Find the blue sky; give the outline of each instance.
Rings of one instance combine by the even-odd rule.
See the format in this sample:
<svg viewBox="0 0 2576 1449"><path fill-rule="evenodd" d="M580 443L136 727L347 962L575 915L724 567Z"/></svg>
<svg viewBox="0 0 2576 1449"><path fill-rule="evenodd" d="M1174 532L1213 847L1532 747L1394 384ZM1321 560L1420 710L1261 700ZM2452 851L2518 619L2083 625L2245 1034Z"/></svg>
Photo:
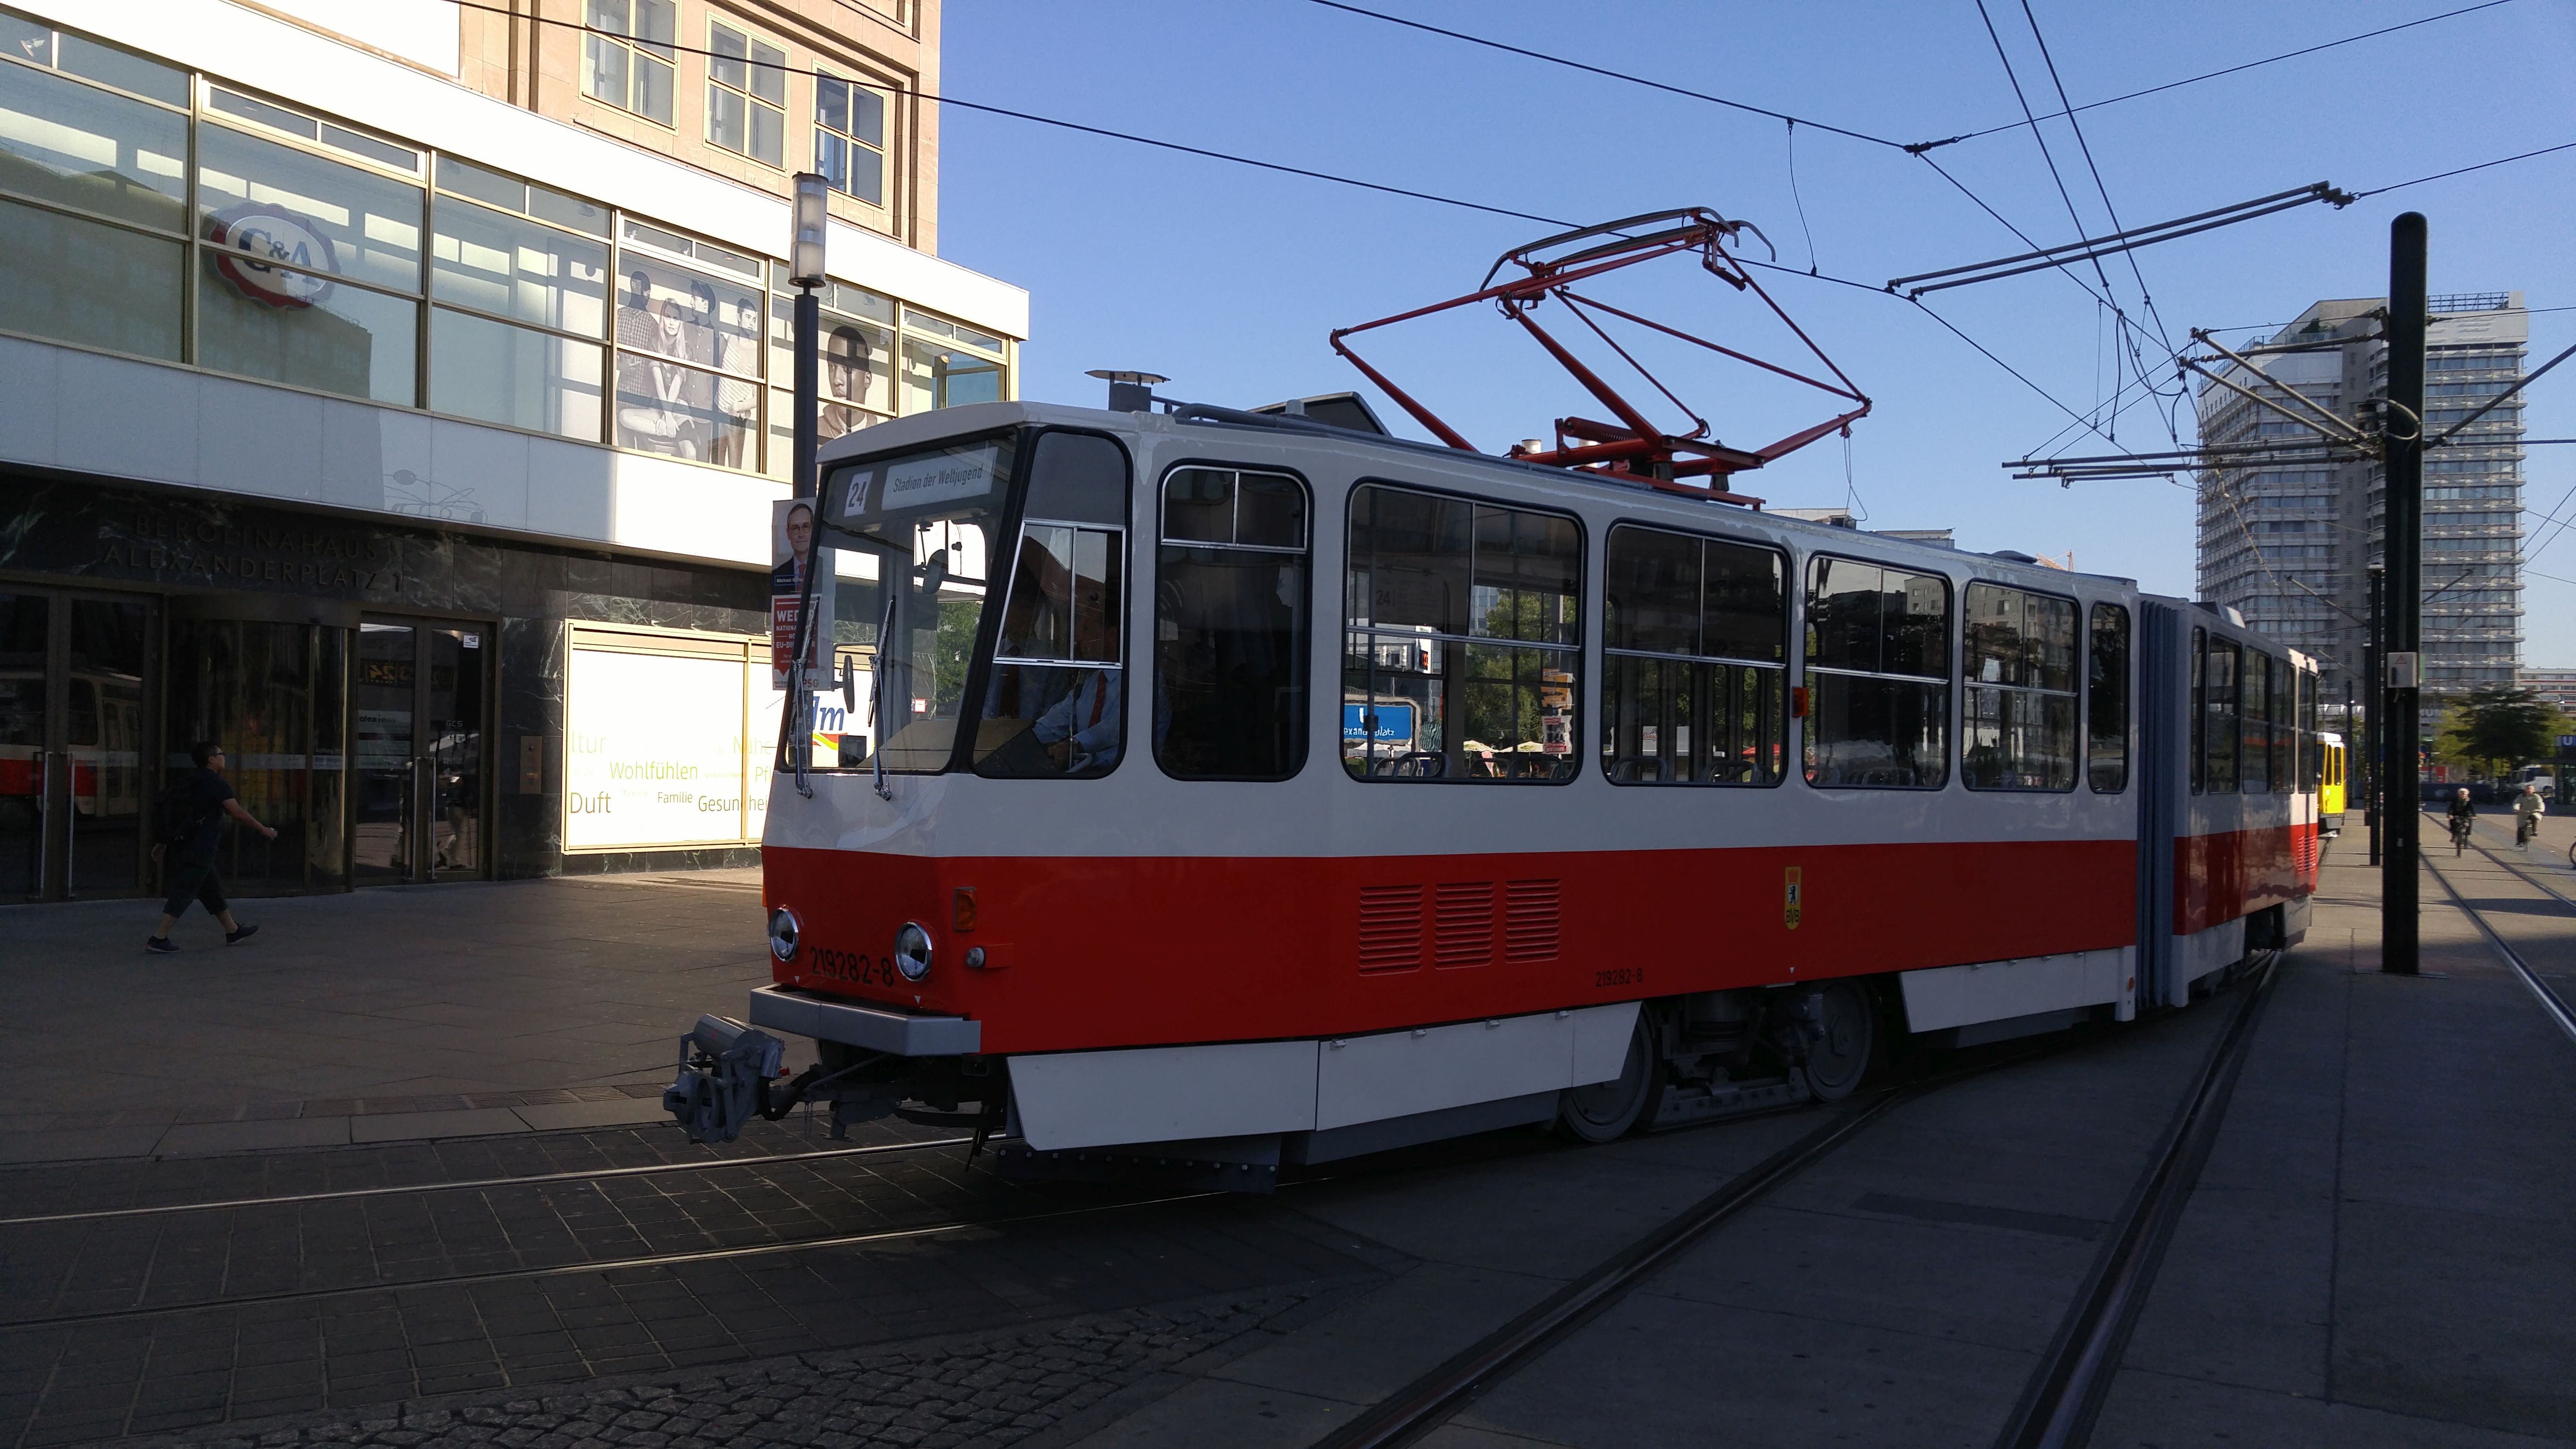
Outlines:
<svg viewBox="0 0 2576 1449"><path fill-rule="evenodd" d="M1779 122L1398 28L1301 0L950 0L943 15L945 90L957 97L1584 222L1694 203L1755 223L1797 267L1873 282L2024 250L2005 227L1904 152L1798 127ZM1152 150L950 107L941 121L941 251L1033 293L1023 396L1096 405L1089 367L1135 367L1171 375L1165 394L1241 406L1360 384L1324 341L1329 330L1470 290L1499 253L1545 231L1541 225ZM2082 114L2083 134L2121 221L2133 227L2325 179L2354 192L2576 138L2576 3L2515 0L2477 13ZM1877 404L1845 450L1831 438L1737 483L1781 507L1862 503L1876 527L1954 527L1963 547L2048 553L2173 594L2192 589L2192 494L2160 480L2076 485L2012 481L1997 462L2050 444L2069 415L1907 304L1869 292L1765 272L1772 294ZM1917 5L1543 4L1512 0L1384 0L1369 7L1904 142L2013 123L2019 108L1973 0ZM2576 306L2576 150L2331 208L2312 206L2141 251L2135 260L2169 332L2284 322L2312 299L2383 294L2389 220L2410 207L2430 218L2432 291L2523 290L2531 307ZM2078 104L2454 8L2444 2L2080 5L2031 0L2066 91ZM1390 372L1495 451L1567 412L1598 412L1505 321L1465 314L1379 344ZM2062 402L2087 411L2112 388L2111 336L2100 308L2064 276L2042 273L1935 295L1933 306ZM2079 234L2026 127L1931 153L2000 214L2046 246ZM1787 362L1794 347L1747 302L1680 263L1623 277L1611 297ZM1676 388L1731 443L1764 442L1831 414L1823 398L1752 384L1739 369L1681 367ZM2576 542L2561 538L2527 566L2526 665L2576 668L2576 581ZM2036 110L2057 109L2019 0L1986 0ZM2576 487L2576 447L2532 448L2525 498L2532 526ZM2528 436L2576 437L2576 361L2532 389ZM2043 124L2087 233L2107 229L2102 202L2063 122ZM2533 364L2576 340L2576 310L2532 316ZM2123 448L2169 447L2159 410L2140 406L2119 420ZM2134 314L2138 285L2121 262L2111 282Z"/></svg>

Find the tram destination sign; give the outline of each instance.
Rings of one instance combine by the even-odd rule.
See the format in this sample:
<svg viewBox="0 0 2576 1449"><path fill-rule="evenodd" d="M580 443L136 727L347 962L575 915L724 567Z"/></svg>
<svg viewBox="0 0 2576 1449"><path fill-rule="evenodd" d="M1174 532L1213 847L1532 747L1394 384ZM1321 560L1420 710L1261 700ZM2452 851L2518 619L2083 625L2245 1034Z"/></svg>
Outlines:
<svg viewBox="0 0 2576 1449"><path fill-rule="evenodd" d="M842 475L835 512L841 525L858 528L887 519L991 499L1009 465L1004 443L994 440L946 448L859 467Z"/></svg>

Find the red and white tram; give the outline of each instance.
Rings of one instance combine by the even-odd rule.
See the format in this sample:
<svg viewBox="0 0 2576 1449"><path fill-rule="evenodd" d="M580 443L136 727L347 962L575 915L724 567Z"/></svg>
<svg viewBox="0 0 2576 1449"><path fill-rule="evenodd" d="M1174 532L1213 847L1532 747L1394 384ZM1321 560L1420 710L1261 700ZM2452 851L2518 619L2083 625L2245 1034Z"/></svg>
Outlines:
<svg viewBox="0 0 2576 1449"><path fill-rule="evenodd" d="M876 585L843 584L842 619L869 626L881 727L833 761L782 760L763 845L774 976L741 1023L704 1019L669 1105L694 1134L729 1138L750 1114L810 1093L846 1124L916 1101L1005 1125L1005 1167L1028 1172L1135 1157L1216 1165L1258 1184L1274 1167L1549 1119L1584 1139L1782 1100L1844 1095L1898 1035L1964 1045L2190 1001L2195 983L2256 950L2297 940L2314 884L2313 665L2223 615L2111 579L1810 524L1639 485L1285 417L1195 407L1154 414L997 402L883 424L827 449L818 501L828 541L867 556ZM816 1038L822 1062L781 1091L775 1031Z"/></svg>

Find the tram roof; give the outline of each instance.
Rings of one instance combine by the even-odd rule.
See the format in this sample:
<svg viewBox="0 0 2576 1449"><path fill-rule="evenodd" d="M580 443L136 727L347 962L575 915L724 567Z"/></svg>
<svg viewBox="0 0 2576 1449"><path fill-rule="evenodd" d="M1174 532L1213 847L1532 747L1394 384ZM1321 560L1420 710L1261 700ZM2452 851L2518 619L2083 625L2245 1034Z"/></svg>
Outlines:
<svg viewBox="0 0 2576 1449"><path fill-rule="evenodd" d="M1364 452L1402 455L1450 469L1472 470L1597 498L1691 501L1570 469L1452 448L1444 445L1338 427L1297 416L1248 412L1211 405L1185 404L1170 412L1136 413L1039 402L1014 401L963 405L888 421L825 443L817 460L824 470L842 461L1028 424L1175 435L1205 429L1284 440L1301 439ZM1766 511L1729 509L1728 517L1751 521L1830 547L1865 539L1872 549L1913 550L1927 557L1982 568L2000 566L2043 579L2075 579L2136 587L2136 580L2120 576L2059 569L2017 553L1968 551L1915 539L1845 528Z"/></svg>

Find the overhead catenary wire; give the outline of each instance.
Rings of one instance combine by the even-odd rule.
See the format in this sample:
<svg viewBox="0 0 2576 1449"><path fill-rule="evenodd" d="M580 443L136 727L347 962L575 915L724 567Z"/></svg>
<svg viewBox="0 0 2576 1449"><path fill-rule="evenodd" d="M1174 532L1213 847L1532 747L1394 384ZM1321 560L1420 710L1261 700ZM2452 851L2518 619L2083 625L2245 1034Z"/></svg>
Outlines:
<svg viewBox="0 0 2576 1449"><path fill-rule="evenodd" d="M2021 0L2021 8L2062 106L2067 108L2064 115L2114 230L2122 229L2123 225L2074 110L2029 0ZM2170 333L2162 319L2135 253L2133 249L2123 255L2140 292L2142 304L2159 337L2170 352L2172 345Z"/></svg>
<svg viewBox="0 0 2576 1449"><path fill-rule="evenodd" d="M2045 136L2040 127L1984 0L1974 0L1979 15L2032 136L2078 236L2082 236L2088 229L2073 202ZM2089 260L2104 296L2117 299L2097 253L2086 252L2076 259ZM2116 441L2117 418L2115 414L2110 421L2112 435ZM2141 359L2138 369L2142 374L2145 369Z"/></svg>
<svg viewBox="0 0 2576 1449"><path fill-rule="evenodd" d="M1562 219L1480 202L1177 142L869 80L866 85L896 96L995 115L1119 141L1346 186L1562 228L1577 225ZM474 0L444 0L460 8L629 41L635 37L576 21L514 12L505 7ZM800 73L797 66L756 60L672 43L650 42L656 51L720 58L732 64Z"/></svg>
<svg viewBox="0 0 2576 1449"><path fill-rule="evenodd" d="M1781 121L1798 124L1875 145L1900 150L1910 149L1905 143L1752 104L1643 77L1627 71L1612 70L1563 57L1334 0L1310 0L1323 7L1598 76Z"/></svg>
<svg viewBox="0 0 2576 1449"><path fill-rule="evenodd" d="M2393 191L2576 148L2575 140L2432 174L2355 193L2356 201Z"/></svg>
<svg viewBox="0 0 2576 1449"><path fill-rule="evenodd" d="M1893 147L1919 155L1935 149L2021 128L2022 123L2007 123L1936 140L1906 143L1643 77L1627 71L1609 69L1466 32L1441 27L1336 0L1310 0L1328 8L1606 78L1757 115L1802 124L1874 145ZM2117 104L2515 2L2512 0L2484 0L2477 4L2325 42L2086 103L2036 118L2047 120Z"/></svg>
<svg viewBox="0 0 2576 1449"><path fill-rule="evenodd" d="M1561 228L1571 228L1578 224L1566 219L1422 190L1373 181L1312 168L1261 159L1016 109L956 98L896 85L868 82L873 87L898 97L1004 117L1117 141L1354 188ZM1972 337L1956 325L1916 300L1914 305L1968 345L2078 423L2098 435L2109 437L2080 413ZM480 0L444 0L459 8L561 29L631 41L634 37L579 21L522 12ZM1751 105L1644 81L1614 72L1601 72L1611 78L1626 80L1786 121L1795 120L1818 129L1874 143L1886 142L1882 138ZM1449 32L1342 4L1334 0L1314 0L1334 7L1412 27L1449 35L1475 44L1487 44L1544 61L1554 62L1559 59L1456 32ZM1738 257L1735 262L1885 295L1881 286L1832 275ZM799 73L802 67L730 55L718 56L711 49L655 42L655 49L671 53L723 59L730 63ZM2558 146L2487 162L2381 188L2366 195L2516 161L2569 148ZM1944 177L1974 200L1974 193L1945 172ZM2114 304L2114 313L2125 321L2125 313ZM1988 207L1984 208L1999 221L2005 220ZM1921 155L1917 147L1898 146ZM2509 0L2491 0L2491 3L2509 3Z"/></svg>
<svg viewBox="0 0 2576 1449"><path fill-rule="evenodd" d="M2098 100L2037 118L2047 120L2105 107L2371 39L2512 3L2514 0L2484 0L2480 3L2318 44ZM1930 147L1954 144L2021 128L2018 123L2006 123L1931 143L1917 143Z"/></svg>

